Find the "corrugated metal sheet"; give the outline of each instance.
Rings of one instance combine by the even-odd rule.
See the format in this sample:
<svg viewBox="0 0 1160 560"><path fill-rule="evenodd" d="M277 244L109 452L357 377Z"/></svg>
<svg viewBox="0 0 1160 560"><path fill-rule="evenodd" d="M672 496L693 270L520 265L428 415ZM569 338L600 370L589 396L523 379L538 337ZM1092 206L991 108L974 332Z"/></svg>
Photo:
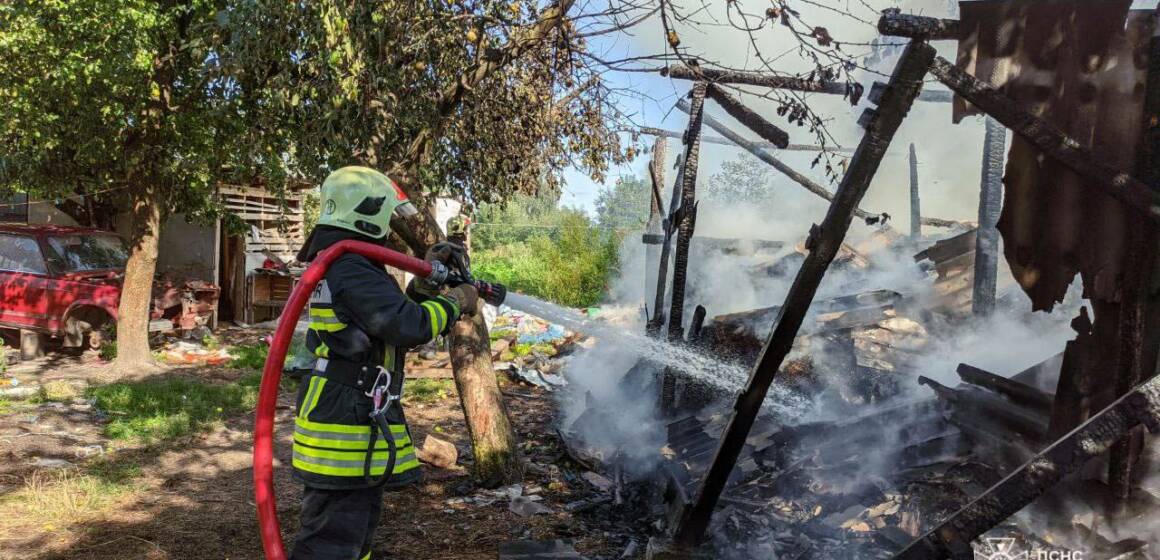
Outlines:
<svg viewBox="0 0 1160 560"><path fill-rule="evenodd" d="M1131 0L1080 0L1046 1L1016 0L960 3L963 34L960 41L958 63L961 68L996 85L1030 111L1056 125L1113 166L1133 170L1141 135L1147 42L1152 30L1151 11L1129 11ZM1062 298L1077 271L1083 274L1086 297L1118 302L1127 213L1120 203L1080 183L1080 178L1016 136L1009 153L1005 179L1004 207L999 225L1005 244L1005 255L1016 279L1030 296L1036 309L1049 309ZM956 98L955 122L974 111Z"/></svg>

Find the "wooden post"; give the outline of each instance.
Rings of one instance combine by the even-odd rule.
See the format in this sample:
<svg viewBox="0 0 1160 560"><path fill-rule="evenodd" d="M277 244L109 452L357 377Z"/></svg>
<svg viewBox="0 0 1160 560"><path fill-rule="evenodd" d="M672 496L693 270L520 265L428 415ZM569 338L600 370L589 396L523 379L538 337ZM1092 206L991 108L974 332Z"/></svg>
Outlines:
<svg viewBox="0 0 1160 560"><path fill-rule="evenodd" d="M875 118L870 122L821 226L813 226L806 244L809 253L802 265L777 316L776 322L742 393L738 396L732 416L724 431L714 458L692 501L682 511L672 539L677 546L693 547L702 541L713 511L740 454L770 386L790 349L828 267L844 240L859 202L865 194L896 132L922 87L922 81L935 55L935 48L921 42L912 42L905 50L894 71Z"/></svg>
<svg viewBox="0 0 1160 560"><path fill-rule="evenodd" d="M704 115L705 124L740 147L785 175L814 194L828 201L833 201L834 195L826 188L814 182L767 152L763 150L710 115ZM860 209L855 209L855 215L863 219L880 217L880 216ZM683 100L679 100L677 105L678 109L686 113L690 113L690 105Z"/></svg>
<svg viewBox="0 0 1160 560"><path fill-rule="evenodd" d="M988 116L986 120L986 132L984 141L980 200L978 212L979 225L977 230L972 303L973 313L980 316L991 316L995 306L999 252L999 234L997 227L1002 204L1002 182L1006 132L1002 125Z"/></svg>
<svg viewBox="0 0 1160 560"><path fill-rule="evenodd" d="M471 437L474 460L472 472L477 484L484 487L494 487L517 482L523 479L515 434L509 419L492 365L488 331L481 311L471 316L464 316L453 326L449 338L449 353L455 381L465 415L467 428Z"/></svg>
<svg viewBox="0 0 1160 560"><path fill-rule="evenodd" d="M921 238L921 227L922 223L920 205L920 198L918 176L918 163L914 142L909 145L910 187L910 226L911 238L916 239Z"/></svg>
<svg viewBox="0 0 1160 560"><path fill-rule="evenodd" d="M664 309L664 303L666 292L670 254L672 243L672 237L675 232L675 225L677 221L676 209L680 196L684 170L684 154L679 154L677 160L678 173L673 187L668 216L663 223L665 234L661 247L660 258L657 268L656 289L653 315L646 326L646 333L650 336L659 336L661 327L665 324L666 316Z"/></svg>
<svg viewBox="0 0 1160 560"><path fill-rule="evenodd" d="M1160 327L1152 317L1160 307L1153 290L1156 260L1156 244L1160 236L1160 227L1142 220L1133 220L1128 224L1125 276L1120 314L1119 355L1119 370L1116 376L1116 396L1124 394L1141 381L1153 376L1156 366L1156 330ZM1150 40L1148 52L1149 57L1143 110L1144 130L1137 161L1136 174L1154 191L1160 191L1160 90L1160 25L1157 25ZM1142 430L1134 429L1115 443L1109 457L1108 482L1114 494L1122 500L1129 498L1132 482L1132 471L1144 443ZM1160 6L1153 20L1160 22Z"/></svg>
<svg viewBox="0 0 1160 560"><path fill-rule="evenodd" d="M663 232L663 217L666 210L662 199L665 173L664 162L667 149L667 140L664 136L655 138L649 169L652 194L648 221L646 227L646 233L653 236L660 236ZM646 303L654 300L657 288L656 282L659 272L657 268L660 260L661 246L653 244L647 244L645 248L645 274L644 299ZM650 319L661 312L661 307L657 306L650 310Z"/></svg>
<svg viewBox="0 0 1160 560"><path fill-rule="evenodd" d="M672 341L681 340L683 333L683 312L688 262L689 245L695 228L696 210L696 201L695 194L704 103L708 85L704 82L695 82L692 91L692 104L689 123L686 134L684 158L683 162L680 206L677 212L680 216L676 225L678 233L676 244L673 278L673 288L668 325L668 340Z"/></svg>

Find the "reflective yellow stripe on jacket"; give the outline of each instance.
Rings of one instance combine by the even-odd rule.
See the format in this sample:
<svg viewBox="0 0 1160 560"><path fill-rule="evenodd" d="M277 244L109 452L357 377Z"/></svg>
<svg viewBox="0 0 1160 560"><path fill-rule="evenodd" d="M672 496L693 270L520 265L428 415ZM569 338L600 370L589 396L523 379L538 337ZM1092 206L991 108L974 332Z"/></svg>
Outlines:
<svg viewBox="0 0 1160 560"><path fill-rule="evenodd" d="M372 437L372 426L325 423L310 421L309 415L317 405L320 396L327 382L324 377L312 376L300 411L297 415L293 445L293 466L304 471L323 475L347 477L361 477L365 475L366 460ZM394 474L398 474L419 466L412 443L404 425L391 425L390 430L397 446ZM380 477L385 474L389 458L389 445L381 438L376 438L370 465L370 476Z"/></svg>

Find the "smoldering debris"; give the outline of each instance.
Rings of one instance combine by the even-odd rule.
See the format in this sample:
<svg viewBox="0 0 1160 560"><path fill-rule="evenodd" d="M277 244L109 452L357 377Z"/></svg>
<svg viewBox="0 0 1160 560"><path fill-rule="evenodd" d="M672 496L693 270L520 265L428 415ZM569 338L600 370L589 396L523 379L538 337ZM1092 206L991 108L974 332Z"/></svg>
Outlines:
<svg viewBox="0 0 1160 560"><path fill-rule="evenodd" d="M900 551L1050 443L1050 404L1059 370L1058 352L1070 331L1067 318L1083 303L1076 297L1052 315L1021 313L1026 302L1000 297L995 315L983 321L970 315L970 282L957 277L971 272L973 255L962 235L918 246L909 238L873 234L849 246L850 256L830 278L800 331L773 398L794 401L794 406L767 406L751 432L711 521L712 549L721 558L883 558ZM633 510L632 526L651 536L666 534L690 502L717 449L732 403L732 392L641 356L637 350L603 338L591 349L573 357L564 372L571 385L558 393L568 413L559 433L570 456L588 468L601 499L575 506L582 515L605 517ZM774 305L714 314L685 348L747 368L754 362L779 310ZM1012 538L1044 549L1062 530L1013 521L995 528L986 538ZM745 266L755 284L786 282L769 271L790 267ZM1137 550L1124 534L1101 535L1100 550ZM1070 528L1070 535L1097 531L1089 524ZM949 289L948 282L969 286L965 291ZM793 250L771 259L793 259Z"/></svg>

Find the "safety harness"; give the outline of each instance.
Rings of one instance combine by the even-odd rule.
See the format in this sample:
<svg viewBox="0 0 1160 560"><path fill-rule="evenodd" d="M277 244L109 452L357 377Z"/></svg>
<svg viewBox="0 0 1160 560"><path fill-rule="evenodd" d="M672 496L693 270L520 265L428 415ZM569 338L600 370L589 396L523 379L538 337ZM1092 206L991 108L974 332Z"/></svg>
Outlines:
<svg viewBox="0 0 1160 560"><path fill-rule="evenodd" d="M364 465L364 479L368 485L377 485L387 482L394 473L398 452L398 446L386 414L392 404L401 399L401 389L399 394L393 394L390 389L392 376L388 369L380 365L366 365L360 366L346 361L321 358L316 361L313 375L323 377L329 381L356 389L372 400L372 409L369 415L371 423L371 432ZM386 442L388 449L386 468L382 476L376 477L372 475L372 465L377 442L380 437Z"/></svg>

